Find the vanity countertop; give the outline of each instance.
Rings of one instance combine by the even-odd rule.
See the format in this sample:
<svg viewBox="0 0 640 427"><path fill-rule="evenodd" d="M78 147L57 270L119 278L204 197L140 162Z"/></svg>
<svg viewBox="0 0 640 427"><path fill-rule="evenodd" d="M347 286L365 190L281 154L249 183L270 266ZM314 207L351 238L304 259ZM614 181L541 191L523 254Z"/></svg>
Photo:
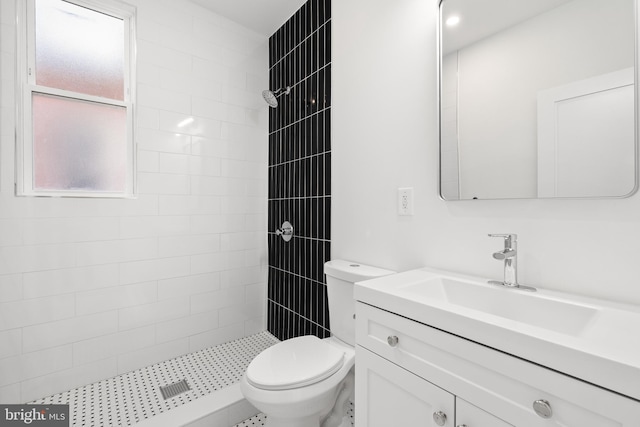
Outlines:
<svg viewBox="0 0 640 427"><path fill-rule="evenodd" d="M422 268L362 282L356 284L354 293L355 299L546 367L630 397L640 401L640 307L616 303L575 295L540 289L530 292L487 284L486 279L429 268Z"/></svg>

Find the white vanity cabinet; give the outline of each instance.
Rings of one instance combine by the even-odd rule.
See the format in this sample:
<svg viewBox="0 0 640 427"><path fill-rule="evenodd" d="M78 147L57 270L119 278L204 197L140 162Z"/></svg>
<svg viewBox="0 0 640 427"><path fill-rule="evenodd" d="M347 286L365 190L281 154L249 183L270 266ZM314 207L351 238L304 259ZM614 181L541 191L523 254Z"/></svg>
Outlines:
<svg viewBox="0 0 640 427"><path fill-rule="evenodd" d="M465 427L636 427L640 426L640 402L535 364L358 301L356 312L356 427L382 427L406 425Z"/></svg>

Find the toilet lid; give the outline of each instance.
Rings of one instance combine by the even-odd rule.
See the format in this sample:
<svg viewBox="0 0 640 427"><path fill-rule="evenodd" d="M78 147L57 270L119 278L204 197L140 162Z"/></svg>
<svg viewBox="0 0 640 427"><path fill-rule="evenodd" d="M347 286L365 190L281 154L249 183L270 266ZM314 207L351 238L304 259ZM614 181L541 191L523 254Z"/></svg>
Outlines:
<svg viewBox="0 0 640 427"><path fill-rule="evenodd" d="M279 343L261 352L249 365L246 372L247 381L255 387L270 390L278 390L298 388L316 383L330 376L341 368L345 353L315 336L308 335L287 340Z"/></svg>

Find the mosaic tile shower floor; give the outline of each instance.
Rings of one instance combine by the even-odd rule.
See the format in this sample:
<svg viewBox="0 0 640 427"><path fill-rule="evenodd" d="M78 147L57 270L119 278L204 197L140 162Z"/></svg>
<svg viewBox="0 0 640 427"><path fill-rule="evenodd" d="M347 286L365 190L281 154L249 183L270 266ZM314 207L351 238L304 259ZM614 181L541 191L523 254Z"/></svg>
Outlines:
<svg viewBox="0 0 640 427"><path fill-rule="evenodd" d="M41 404L71 404L71 427L105 427L130 426L142 420L167 411L239 381L251 360L263 350L280 341L266 331L258 334L212 347L149 366L111 378L37 400L30 403ZM167 400L163 399L159 387L176 382L186 378L191 390Z"/></svg>

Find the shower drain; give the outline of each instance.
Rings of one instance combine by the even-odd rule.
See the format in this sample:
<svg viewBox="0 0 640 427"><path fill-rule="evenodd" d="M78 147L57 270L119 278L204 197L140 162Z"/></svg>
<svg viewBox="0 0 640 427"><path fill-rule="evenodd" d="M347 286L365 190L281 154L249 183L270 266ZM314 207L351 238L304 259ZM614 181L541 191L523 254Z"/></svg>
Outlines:
<svg viewBox="0 0 640 427"><path fill-rule="evenodd" d="M163 386L159 387L163 397L166 400L175 396L182 393L191 390L185 378L177 382Z"/></svg>

